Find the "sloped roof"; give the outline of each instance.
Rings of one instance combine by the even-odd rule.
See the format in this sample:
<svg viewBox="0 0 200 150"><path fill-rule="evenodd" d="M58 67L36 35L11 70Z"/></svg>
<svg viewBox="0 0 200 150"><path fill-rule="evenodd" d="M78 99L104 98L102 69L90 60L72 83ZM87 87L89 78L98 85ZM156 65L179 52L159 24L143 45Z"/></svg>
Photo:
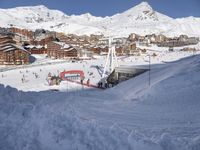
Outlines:
<svg viewBox="0 0 200 150"><path fill-rule="evenodd" d="M0 47L1 47L0 50L4 50L2 51L5 52L16 50L19 49L28 53L31 53L29 51L25 50L22 46L11 43L4 43L6 44L1 44Z"/></svg>
<svg viewBox="0 0 200 150"><path fill-rule="evenodd" d="M39 45L28 45L24 47L29 48L31 49L34 48L38 49L45 48L45 46Z"/></svg>
<svg viewBox="0 0 200 150"><path fill-rule="evenodd" d="M76 50L74 47L70 47L70 48L63 50L66 51L70 51L75 49Z"/></svg>
<svg viewBox="0 0 200 150"><path fill-rule="evenodd" d="M63 47L60 48L62 49L66 49L70 47L71 47L71 46L63 42L57 42L55 41L53 42Z"/></svg>

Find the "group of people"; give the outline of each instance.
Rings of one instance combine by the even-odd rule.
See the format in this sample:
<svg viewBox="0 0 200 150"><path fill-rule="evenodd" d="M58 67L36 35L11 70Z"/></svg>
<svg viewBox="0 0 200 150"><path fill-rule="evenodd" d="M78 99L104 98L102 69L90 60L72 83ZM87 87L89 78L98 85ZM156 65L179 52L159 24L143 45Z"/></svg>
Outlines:
<svg viewBox="0 0 200 150"><path fill-rule="evenodd" d="M83 86L84 83L83 82L85 78L86 77L82 77L80 78L80 82ZM86 84L89 88L90 84L90 79L88 79L86 83Z"/></svg>
<svg viewBox="0 0 200 150"><path fill-rule="evenodd" d="M40 77L39 76L37 73L33 72L33 76L34 75L36 79Z"/></svg>
<svg viewBox="0 0 200 150"><path fill-rule="evenodd" d="M26 78L25 74L23 74L21 80L23 84L26 80L25 76ZM35 72L31 73L34 75L35 79L39 78L39 75ZM25 72L26 74L30 72L28 71L27 69ZM20 74L22 74L23 73L20 69ZM42 71L40 68L40 73Z"/></svg>
<svg viewBox="0 0 200 150"><path fill-rule="evenodd" d="M98 88L109 88L109 86L107 82L104 82L104 83L100 81L99 83L98 81Z"/></svg>
<svg viewBox="0 0 200 150"><path fill-rule="evenodd" d="M21 80L22 83L26 82L25 81L25 75L23 74ZM24 73L20 70L19 73L21 74ZM26 70L26 73L28 73L28 70Z"/></svg>
<svg viewBox="0 0 200 150"><path fill-rule="evenodd" d="M23 73L22 79L21 80L23 84L25 81L25 75Z"/></svg>

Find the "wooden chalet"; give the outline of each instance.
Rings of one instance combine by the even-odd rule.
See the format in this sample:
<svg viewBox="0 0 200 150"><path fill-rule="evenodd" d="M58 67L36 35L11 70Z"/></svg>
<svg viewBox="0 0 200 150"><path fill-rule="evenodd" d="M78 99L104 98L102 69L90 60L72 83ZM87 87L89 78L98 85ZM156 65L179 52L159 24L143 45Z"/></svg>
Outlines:
<svg viewBox="0 0 200 150"><path fill-rule="evenodd" d="M54 40L54 38L50 36L51 37L47 37L43 39L38 40L34 39L28 42L24 42L24 48L29 51L30 51L31 54L47 54L47 44L52 41Z"/></svg>
<svg viewBox="0 0 200 150"><path fill-rule="evenodd" d="M108 54L109 48L108 50L108 46L94 46L96 47L91 47L89 50L95 54L98 55L104 55ZM125 55L125 50L123 46L117 46L115 47L116 55L119 56Z"/></svg>
<svg viewBox="0 0 200 150"><path fill-rule="evenodd" d="M164 35L160 34L156 36L156 40L155 43L165 42L167 39L168 38Z"/></svg>
<svg viewBox="0 0 200 150"><path fill-rule="evenodd" d="M54 38L50 36L51 37L47 37L39 40L37 39L31 40L30 43L31 45L35 45L35 46L39 45L44 46L48 44L49 42L54 41Z"/></svg>
<svg viewBox="0 0 200 150"><path fill-rule="evenodd" d="M136 52L137 54L138 50L136 48L136 44L137 43L133 42L129 44L127 49L126 54L131 55L135 55Z"/></svg>
<svg viewBox="0 0 200 150"><path fill-rule="evenodd" d="M92 47L91 46L90 51L97 55L100 55L101 53L101 49L98 47Z"/></svg>
<svg viewBox="0 0 200 150"><path fill-rule="evenodd" d="M116 52L116 54L117 56L121 56L125 55L124 47L122 46L117 46L115 50Z"/></svg>
<svg viewBox="0 0 200 150"><path fill-rule="evenodd" d="M134 33L133 33L129 35L128 40L130 40L132 42L138 41L138 37L140 36Z"/></svg>
<svg viewBox="0 0 200 150"><path fill-rule="evenodd" d="M56 37L59 41L67 44L75 46L80 46L78 47L90 44L90 38L87 36L79 36L72 34L64 35L66 34L57 34Z"/></svg>
<svg viewBox="0 0 200 150"><path fill-rule="evenodd" d="M16 43L12 38L8 37L0 37L0 64L3 65L18 65L29 64L29 61L30 53L21 46L16 44Z"/></svg>
<svg viewBox="0 0 200 150"><path fill-rule="evenodd" d="M95 47L91 47L90 50L91 51L95 54L98 55L103 55L108 53L108 46L93 46Z"/></svg>
<svg viewBox="0 0 200 150"><path fill-rule="evenodd" d="M90 37L89 42L90 40L90 43L96 44L99 40L103 38L103 35L97 35L91 34Z"/></svg>
<svg viewBox="0 0 200 150"><path fill-rule="evenodd" d="M46 46L38 45L26 45L28 46L24 46L26 50L27 50L32 54L47 54L47 50Z"/></svg>
<svg viewBox="0 0 200 150"><path fill-rule="evenodd" d="M15 34L18 34L23 36L27 38L25 39L29 39L29 40L33 38L33 32L29 30L25 29L15 28L17 27L13 27L9 29L10 31L11 32Z"/></svg>
<svg viewBox="0 0 200 150"><path fill-rule="evenodd" d="M93 52L87 49L81 49L80 52L80 56L79 54L80 58L81 59L85 59L94 57L93 56Z"/></svg>
<svg viewBox="0 0 200 150"><path fill-rule="evenodd" d="M68 58L77 58L78 56L78 49L74 47L69 45L62 42L61 42L51 41L53 42L49 42L47 45L47 53L48 57L57 59Z"/></svg>

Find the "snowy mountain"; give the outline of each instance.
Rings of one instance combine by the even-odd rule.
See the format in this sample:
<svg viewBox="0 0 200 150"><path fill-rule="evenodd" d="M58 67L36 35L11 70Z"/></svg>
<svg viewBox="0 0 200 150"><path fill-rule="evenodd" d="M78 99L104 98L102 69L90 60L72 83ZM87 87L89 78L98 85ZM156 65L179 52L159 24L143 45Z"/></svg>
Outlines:
<svg viewBox="0 0 200 150"><path fill-rule="evenodd" d="M7 27L14 26L34 30L39 28L43 28L48 30L61 32L68 33L72 33L80 35L87 34L101 34L119 36L127 36L131 33L135 33L143 35L150 34L164 34L168 36L176 36L182 34L186 34L190 36L200 36L200 18L196 18L192 17L184 18L174 19L162 14L157 12L146 2L143 2L138 5L122 13L117 14L112 16L101 18L103 17L95 17L88 13L80 15L73 15L69 16L60 11L56 10L51 10L46 7L42 5L38 6L26 7L20 7L8 9L0 9L0 21L2 27Z"/></svg>

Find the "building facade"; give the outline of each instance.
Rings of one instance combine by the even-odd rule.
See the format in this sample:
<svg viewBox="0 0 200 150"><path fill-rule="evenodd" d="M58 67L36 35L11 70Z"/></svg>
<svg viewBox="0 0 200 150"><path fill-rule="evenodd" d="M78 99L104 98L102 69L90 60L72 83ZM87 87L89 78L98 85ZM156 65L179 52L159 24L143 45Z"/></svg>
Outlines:
<svg viewBox="0 0 200 150"><path fill-rule="evenodd" d="M29 52L22 47L23 46L17 45L17 43L10 37L0 37L0 64L3 65L19 65L28 64L30 63L29 59L30 55L30 52Z"/></svg>
<svg viewBox="0 0 200 150"><path fill-rule="evenodd" d="M78 58L78 49L62 42L58 42L52 41L53 42L49 42L47 45L47 53L48 57L57 59L68 58Z"/></svg>

